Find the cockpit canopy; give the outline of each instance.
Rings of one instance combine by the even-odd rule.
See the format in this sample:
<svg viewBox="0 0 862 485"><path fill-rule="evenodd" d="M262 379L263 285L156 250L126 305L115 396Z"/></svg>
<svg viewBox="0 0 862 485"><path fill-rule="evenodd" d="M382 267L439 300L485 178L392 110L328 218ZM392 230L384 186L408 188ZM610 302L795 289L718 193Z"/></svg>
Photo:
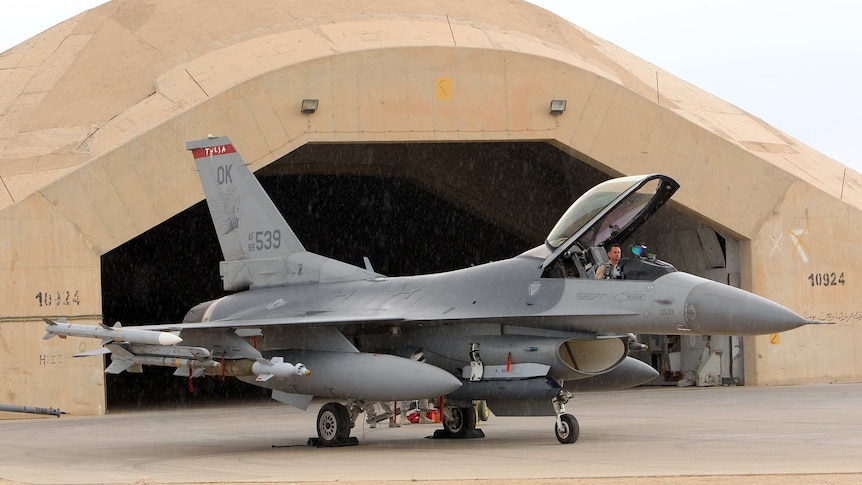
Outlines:
<svg viewBox="0 0 862 485"><path fill-rule="evenodd" d="M679 187L678 183L669 177L659 174L651 174L618 178L601 183L587 192L575 201L556 224L547 237L546 245L553 252L543 263L542 268L546 268L559 259L563 255L579 254L586 255L586 265L591 266L601 262L592 260L604 256L602 251L596 249L602 246L606 247L612 243L621 243L634 233L652 214L668 200Z"/></svg>

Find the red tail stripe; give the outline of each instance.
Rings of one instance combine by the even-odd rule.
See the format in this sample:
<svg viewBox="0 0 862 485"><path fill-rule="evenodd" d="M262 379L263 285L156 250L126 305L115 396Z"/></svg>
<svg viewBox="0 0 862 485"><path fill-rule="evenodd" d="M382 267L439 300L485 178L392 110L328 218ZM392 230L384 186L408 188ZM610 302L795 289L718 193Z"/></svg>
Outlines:
<svg viewBox="0 0 862 485"><path fill-rule="evenodd" d="M193 157L196 159L227 154L236 152L232 144L228 144L226 145L222 145L210 147L201 148L197 148L192 150Z"/></svg>

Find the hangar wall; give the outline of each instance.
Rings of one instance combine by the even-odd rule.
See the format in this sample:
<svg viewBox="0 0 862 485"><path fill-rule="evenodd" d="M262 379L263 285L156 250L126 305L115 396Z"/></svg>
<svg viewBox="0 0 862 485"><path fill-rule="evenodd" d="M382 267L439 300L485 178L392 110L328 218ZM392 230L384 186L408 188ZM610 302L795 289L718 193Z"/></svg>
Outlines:
<svg viewBox="0 0 862 485"><path fill-rule="evenodd" d="M749 275L754 291L764 295L780 295L781 302L809 320L824 322L829 325L803 327L780 335L754 337L755 345L746 350L746 366L750 365L755 376L753 383L767 385L807 382L854 382L862 378L862 314L859 289L860 257L857 250L859 229L862 218L859 211L833 197L824 195L806 183L795 181L774 206L758 211L763 218L751 240L748 255L753 258Z"/></svg>
<svg viewBox="0 0 862 485"><path fill-rule="evenodd" d="M660 90L647 81L659 71L643 72L645 63L626 65L613 45L600 48L631 71L595 66L575 49L568 51L509 32L505 50L480 29L465 24L441 30L436 22L387 22L361 26L339 26L342 38L369 39L364 45L334 55L330 45L305 42L302 51L283 48L309 39L306 34L289 33L254 39L193 59L157 77L158 98L129 107L86 141L96 158L5 209L0 216L0 279L2 365L13 378L0 383L0 401L18 404L56 406L80 415L104 413L102 365L98 358L74 359L70 356L98 343L41 339L44 316L69 316L77 321L97 322L101 315L99 261L101 255L202 199L202 191L183 143L210 133L229 135L256 171L306 143L376 143L422 141L545 141L611 175L660 172L674 176L683 186L674 199L678 208L698 214L741 240L742 287L784 304L800 313L835 325L804 328L780 335L745 339L747 384L769 384L857 380L862 374L862 310L857 291L862 258L853 253L853 229L861 224L858 184L845 192L845 179L836 185L833 166L812 163L825 158L755 119L667 75ZM311 116L298 113L302 98L319 98L321 108ZM559 117L548 114L550 99L567 99L568 107ZM822 284L822 274L843 274L841 282ZM449 46L454 36L475 47ZM45 294L61 296L45 306ZM78 296L66 305L66 290Z"/></svg>

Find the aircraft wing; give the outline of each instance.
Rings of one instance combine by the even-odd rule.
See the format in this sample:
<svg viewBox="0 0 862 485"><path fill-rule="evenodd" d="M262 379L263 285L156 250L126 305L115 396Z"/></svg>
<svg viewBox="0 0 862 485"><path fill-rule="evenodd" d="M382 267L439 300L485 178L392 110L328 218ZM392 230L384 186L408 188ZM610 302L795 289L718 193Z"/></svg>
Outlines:
<svg viewBox="0 0 862 485"><path fill-rule="evenodd" d="M135 326L135 329L157 331L208 330L219 329L242 329L281 326L308 326L376 323L377 324L392 324L405 322L404 318L383 315L361 314L352 313L346 314L335 312L323 312L310 315L301 315L289 317L283 317L260 319L235 319L188 323L158 324Z"/></svg>
<svg viewBox="0 0 862 485"><path fill-rule="evenodd" d="M531 326L540 321L544 324L558 323L565 326L570 333L583 332L574 321L572 315L516 315L504 317L496 316L476 316L453 314L436 316L428 315L416 315L398 316L390 314L364 313L321 312L310 315L303 315L257 319L228 319L202 322L155 324L127 327L139 330L169 332L195 330L246 329L280 327L348 326L359 325L379 325L384 326L397 324L407 327L415 325L438 325L493 322L508 325ZM638 315L637 311L621 313L609 308L607 311L581 315L577 317L622 316Z"/></svg>

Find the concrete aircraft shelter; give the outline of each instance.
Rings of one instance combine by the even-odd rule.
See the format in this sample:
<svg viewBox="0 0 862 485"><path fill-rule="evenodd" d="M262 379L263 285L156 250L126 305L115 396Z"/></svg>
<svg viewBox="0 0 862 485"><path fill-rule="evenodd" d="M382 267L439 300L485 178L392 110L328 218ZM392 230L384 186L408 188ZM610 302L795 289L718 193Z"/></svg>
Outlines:
<svg viewBox="0 0 862 485"><path fill-rule="evenodd" d="M428 208L434 199L462 220L483 221L449 235L448 251L464 250L479 261L512 256L539 244L567 206L594 183L615 176L662 172L682 184L672 203L637 236L661 257L686 271L740 286L830 325L808 326L784 334L731 340L689 338L686 369L701 370L711 356L718 356L721 376L731 374L751 386L862 379L862 253L856 250L862 224L862 176L750 115L536 6L517 0L361 2L275 0L244 2L114 0L62 23L0 55L0 367L0 403L56 407L80 415L106 412L103 360L71 357L100 343L90 339L43 340L43 317L63 317L80 324L122 317L124 305L142 307L140 318L148 322L149 296L160 289L192 286L187 278L201 272L218 291L218 254L195 261L195 243L216 240L205 211L182 219L204 196L184 142L211 134L228 135L255 171L289 188L342 177L339 187L286 201L289 206L311 207L326 198L347 224L365 202L351 197L354 184L372 196L379 186L395 195L392 183L407 183ZM412 239L399 232L385 210L374 206L369 238L350 242L392 262L411 259L448 228L414 217ZM343 225L325 235L302 240L311 250L327 238L337 249L322 254L361 265L361 252L346 259L338 245L362 228ZM491 227L508 235L504 247L480 239ZM667 352L660 338L651 358L661 366ZM302 99L319 99L315 113L300 113ZM169 306L180 316L203 297ZM565 112L550 114L550 101L567 100ZM157 232L161 235L152 246L130 246ZM184 256L183 264L163 259L164 254ZM106 263L118 253L128 264ZM288 215L301 239L306 232ZM330 213L320 213L319 224L329 223ZM399 206L386 195L381 206ZM375 240L385 230L389 243ZM109 317L107 305L121 308Z"/></svg>

